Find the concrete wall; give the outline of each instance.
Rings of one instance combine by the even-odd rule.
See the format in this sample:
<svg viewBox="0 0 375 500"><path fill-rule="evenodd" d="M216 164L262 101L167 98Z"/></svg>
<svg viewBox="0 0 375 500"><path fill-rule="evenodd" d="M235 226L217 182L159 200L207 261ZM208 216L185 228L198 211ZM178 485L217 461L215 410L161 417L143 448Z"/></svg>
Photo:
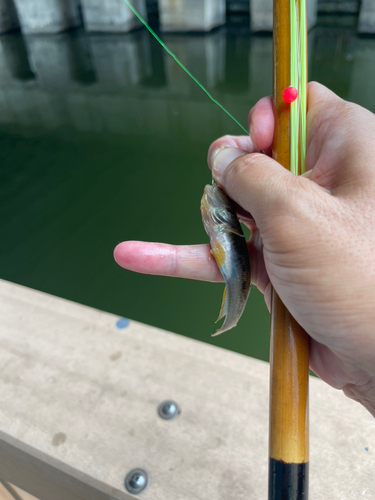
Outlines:
<svg viewBox="0 0 375 500"><path fill-rule="evenodd" d="M128 7L123 0L104 1L100 0L0 0L0 32L5 32L17 27L19 18L22 31L26 33L50 33L62 31L80 25L79 5L81 5L86 31L111 32L126 32L138 27L141 23ZM226 23L226 8L230 12L243 12L250 9L251 15L251 27L253 31L272 31L272 8L273 0L232 0L228 3L224 0L159 0L160 30L167 32L187 32L192 31L205 32ZM145 19L147 15L147 6L152 14L156 14L156 0L132 0L134 6ZM307 19L309 28L315 24L318 0L307 0ZM371 0L363 0L363 11L371 7ZM329 5L340 5L330 1ZM16 10L14 4L17 8L18 16Z"/></svg>
<svg viewBox="0 0 375 500"><path fill-rule="evenodd" d="M17 10L21 26L22 32L26 34L37 33L54 33L63 31L69 28L78 26L81 22L79 14L78 0L14 0Z"/></svg>
<svg viewBox="0 0 375 500"><path fill-rule="evenodd" d="M97 0L81 0L85 29L88 31L113 32L126 32L140 26L141 22L137 18L123 0L113 0L109 1ZM132 4L142 17L147 18L146 4L145 0L132 0Z"/></svg>
<svg viewBox="0 0 375 500"><path fill-rule="evenodd" d="M0 33L7 32L20 26L24 34L39 33L51 33L60 32L70 28L76 27L82 23L79 9L81 5L85 22L85 28L89 31L116 32L126 32L142 25L123 0L112 0L108 1L96 0L0 0ZM132 0L133 5L143 17L147 19L146 0ZM149 5L151 10L154 14L157 6L155 1Z"/></svg>
<svg viewBox="0 0 375 500"><path fill-rule="evenodd" d="M250 16L251 28L253 32L262 31L273 31L273 0L250 0ZM316 24L317 14L317 0L307 0L307 25L309 29Z"/></svg>
<svg viewBox="0 0 375 500"><path fill-rule="evenodd" d="M159 0L160 27L162 31L178 32L185 31L209 31L215 27L225 24L226 18L226 7L225 0Z"/></svg>

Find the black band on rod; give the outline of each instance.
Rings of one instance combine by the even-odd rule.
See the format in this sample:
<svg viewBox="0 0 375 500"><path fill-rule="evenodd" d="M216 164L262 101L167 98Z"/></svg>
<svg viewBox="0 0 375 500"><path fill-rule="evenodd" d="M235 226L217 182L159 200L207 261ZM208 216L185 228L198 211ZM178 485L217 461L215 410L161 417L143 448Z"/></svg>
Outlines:
<svg viewBox="0 0 375 500"><path fill-rule="evenodd" d="M269 465L269 487L268 500L308 500L308 463L288 463L270 458Z"/></svg>

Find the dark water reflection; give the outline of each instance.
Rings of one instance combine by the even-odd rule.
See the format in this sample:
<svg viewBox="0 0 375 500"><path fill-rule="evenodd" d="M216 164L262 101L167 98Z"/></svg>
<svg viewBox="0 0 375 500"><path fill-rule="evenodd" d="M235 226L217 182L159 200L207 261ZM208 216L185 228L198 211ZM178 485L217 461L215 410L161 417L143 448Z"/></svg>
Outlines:
<svg viewBox="0 0 375 500"><path fill-rule="evenodd" d="M210 337L219 310L223 286L212 284L138 275L122 270L113 262L112 251L117 242L127 239L153 240L185 244L207 241L200 219L199 204L204 185L211 180L206 164L206 152L211 141L226 133L239 133L239 129L216 107L144 30L124 35L90 35L80 32L47 36L4 35L0 37L0 118L1 136L0 277L63 297L264 359L268 358L269 318L261 296L254 290L243 318L237 329L212 341ZM165 36L166 43L205 86L245 125L250 107L261 97L271 93L272 42L270 37L252 37L240 31L222 29L203 36ZM319 80L343 97L375 110L372 74L375 70L375 39L357 39L351 30L321 27L310 33L310 79Z"/></svg>

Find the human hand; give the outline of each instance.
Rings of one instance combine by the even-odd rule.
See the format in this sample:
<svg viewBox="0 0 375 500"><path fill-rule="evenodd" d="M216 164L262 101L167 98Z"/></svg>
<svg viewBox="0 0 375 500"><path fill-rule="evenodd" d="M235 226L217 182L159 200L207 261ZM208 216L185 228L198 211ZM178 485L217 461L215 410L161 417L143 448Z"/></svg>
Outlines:
<svg viewBox="0 0 375 500"><path fill-rule="evenodd" d="M215 179L230 197L243 208L242 218L253 230L251 239L248 245L252 270L252 281L265 295L265 301L270 304L270 282L290 312L310 336L310 366L322 379L364 404L375 417L375 266L373 258L375 247L375 223L372 214L375 204L375 115L360 107L344 101L319 84L309 84L307 124L308 130L308 144L305 176L294 176L275 161L259 151L271 149L274 126L274 118L271 98L265 98L259 101L249 114L250 137L225 136L212 144L209 151L209 163ZM124 267L140 272L214 281L221 281L221 275L207 245L178 247L154 243L124 242L115 248L115 260Z"/></svg>

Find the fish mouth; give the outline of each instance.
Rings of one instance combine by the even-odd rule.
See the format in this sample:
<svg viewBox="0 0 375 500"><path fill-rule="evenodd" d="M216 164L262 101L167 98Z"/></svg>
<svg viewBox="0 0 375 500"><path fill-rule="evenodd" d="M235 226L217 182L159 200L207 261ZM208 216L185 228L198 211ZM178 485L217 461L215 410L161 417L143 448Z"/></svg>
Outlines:
<svg viewBox="0 0 375 500"><path fill-rule="evenodd" d="M206 186L204 193L201 200L200 211L201 209L201 215L203 223L206 232L210 237L210 225L211 227L212 218L210 215L211 209L209 199L209 195L207 192L207 188L212 187L210 186Z"/></svg>
<svg viewBox="0 0 375 500"><path fill-rule="evenodd" d="M209 199L211 199L210 193L209 192L209 188L211 188L211 186L210 185L206 185L201 199L201 210L203 209L207 210L209 207Z"/></svg>
<svg viewBox="0 0 375 500"><path fill-rule="evenodd" d="M208 184L205 186L201 202L201 209L209 210L209 209L221 207L224 205L228 205L228 199L226 195L222 191L217 184L213 181L212 185Z"/></svg>
<svg viewBox="0 0 375 500"><path fill-rule="evenodd" d="M217 202L215 200L215 194L212 185L206 185L204 189L203 195L202 195L200 208L201 208L202 215L207 214L211 211L213 207L217 206Z"/></svg>

